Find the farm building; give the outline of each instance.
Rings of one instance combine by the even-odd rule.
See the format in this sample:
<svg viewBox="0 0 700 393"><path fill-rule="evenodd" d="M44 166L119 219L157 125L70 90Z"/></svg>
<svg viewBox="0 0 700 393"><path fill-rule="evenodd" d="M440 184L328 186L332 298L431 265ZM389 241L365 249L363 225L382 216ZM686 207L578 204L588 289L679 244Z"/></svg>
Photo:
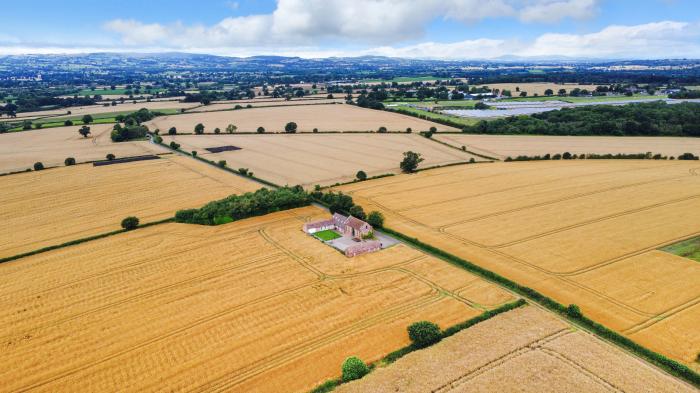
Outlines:
<svg viewBox="0 0 700 393"><path fill-rule="evenodd" d="M338 232L342 235L348 236L355 239L362 239L362 237L370 234L373 230L372 226L366 222L352 216L345 216L338 213L334 213L331 219L304 224L304 231L311 234L321 231L328 230L334 230Z"/></svg>

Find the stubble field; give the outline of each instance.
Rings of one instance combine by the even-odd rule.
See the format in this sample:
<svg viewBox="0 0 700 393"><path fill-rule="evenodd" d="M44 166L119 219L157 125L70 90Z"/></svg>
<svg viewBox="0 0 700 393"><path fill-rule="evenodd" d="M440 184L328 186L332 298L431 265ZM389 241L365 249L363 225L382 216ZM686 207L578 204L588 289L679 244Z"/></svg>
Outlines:
<svg viewBox="0 0 700 393"><path fill-rule="evenodd" d="M186 103L174 101L163 101L141 102L133 103L127 100L124 104L119 104L115 106L93 105L89 106L73 107L44 111L30 112L21 112L17 114L17 119L0 118L0 121L28 120L42 118L49 116L56 121L88 114L92 115L105 113L137 111L142 108L144 108L155 111L163 109L186 109L201 105L200 103Z"/></svg>
<svg viewBox="0 0 700 393"><path fill-rule="evenodd" d="M187 111L188 113L227 110L233 110L238 104L244 108L248 105L254 107L287 106L319 105L340 103L341 104L345 102L345 99L341 97L332 99L322 99L314 98L286 100L284 99L276 99L267 97L267 99L237 100L215 102L209 105L200 106Z"/></svg>
<svg viewBox="0 0 700 393"><path fill-rule="evenodd" d="M248 168L257 176L281 185L328 185L353 180L359 170L365 171L368 176L399 172L399 164L403 157L403 152L411 150L422 154L425 159L419 166L426 167L468 161L471 157L478 161L483 159L469 154L428 140L418 135L400 134L298 134L294 135L196 135L164 136L164 143L175 141L182 145L181 149L188 152L195 150L200 156L213 161L225 160L230 168ZM204 148L224 146L233 145L242 149L211 154Z"/></svg>
<svg viewBox="0 0 700 393"><path fill-rule="evenodd" d="M693 388L672 378L649 365L590 335L576 330L533 305L505 313L463 331L425 350L412 353L385 368L379 368L366 377L338 388L337 393L372 393L473 392L527 392L538 393L548 391L587 392L694 392Z"/></svg>
<svg viewBox="0 0 700 393"><path fill-rule="evenodd" d="M411 117L389 112L362 108L351 105L341 104L329 104L327 105L310 105L244 109L232 111L223 111L158 117L147 123L150 129L160 129L163 133L171 127L176 127L179 132L192 133L197 123L202 123L205 127L205 132L210 133L217 127L224 131L228 124L233 124L237 126L239 132L255 132L260 125L268 132L283 132L285 125L289 122L295 122L298 126L298 132L311 132L315 127L320 131L376 131L379 127L384 126L390 131L404 131L410 127L414 132L425 131L433 126L440 130L454 131L457 129Z"/></svg>
<svg viewBox="0 0 700 393"><path fill-rule="evenodd" d="M142 224L172 217L177 209L198 207L212 200L260 188L259 184L225 172L185 157L169 157L162 159L94 167L88 164L37 171L0 177L0 218L3 224L0 230L0 257L6 257L118 229L122 219L128 216L137 216Z"/></svg>
<svg viewBox="0 0 700 393"><path fill-rule="evenodd" d="M650 152L675 157L684 153L689 152L700 155L700 139L683 137L616 137L594 136L555 136L497 135L437 134L434 138L460 148L466 145L468 150L496 158L502 159L524 155L528 156L563 153L568 151L573 154L597 154L640 153Z"/></svg>
<svg viewBox="0 0 700 393"><path fill-rule="evenodd" d="M117 158L168 152L168 150L146 141L136 141L116 143L111 141L110 135L113 125L109 124L90 125L91 133L87 138L83 138L78 132L79 126L61 127L20 132L0 134L0 173L5 173L24 170L33 167L34 162L42 162L45 167L64 165L64 160L69 157L74 157L77 163L100 160L104 160L107 154L114 154Z"/></svg>
<svg viewBox="0 0 700 393"><path fill-rule="evenodd" d="M527 92L529 96L533 96L536 94L540 96L544 96L547 89L552 89L555 96L560 89L565 89L567 93L576 88L585 89L590 92L595 91L597 85L564 84L548 83L495 83L486 85L487 86L492 89L506 90L510 90L513 97L518 97L521 92ZM519 87L519 92L515 90Z"/></svg>
<svg viewBox="0 0 700 393"><path fill-rule="evenodd" d="M433 245L535 289L565 304L577 303L586 315L652 349L697 368L696 357L700 349L700 334L698 330L700 299L700 266L697 262L656 250L666 245L700 234L700 163L679 161L559 161L551 162L503 163L486 165L443 168L412 175L382 179L340 187L367 210L378 209L384 212L389 227Z"/></svg>
<svg viewBox="0 0 700 393"><path fill-rule="evenodd" d="M0 272L6 279L0 283L0 333L3 343L0 361L14 366L0 370L3 389L14 391L104 391L119 386L120 391L234 391L257 392L306 391L326 379L339 376L342 360L353 354L371 362L408 343L405 327L416 320L429 319L447 327L514 299L510 294L462 270L403 245L349 259L300 230L304 221L327 216L327 212L315 207L305 207L213 227L167 223L1 264Z"/></svg>

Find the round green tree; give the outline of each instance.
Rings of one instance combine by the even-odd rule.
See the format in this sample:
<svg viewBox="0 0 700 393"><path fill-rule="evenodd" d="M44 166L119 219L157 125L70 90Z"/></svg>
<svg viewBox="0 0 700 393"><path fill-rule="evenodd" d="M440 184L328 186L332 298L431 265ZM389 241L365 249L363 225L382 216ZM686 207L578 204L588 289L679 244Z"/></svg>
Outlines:
<svg viewBox="0 0 700 393"><path fill-rule="evenodd" d="M67 166L75 165L76 163L76 162L75 158L71 157L69 157L64 160L64 164Z"/></svg>
<svg viewBox="0 0 700 393"><path fill-rule="evenodd" d="M121 227L126 230L131 230L136 228L139 224L139 220L138 218L133 216L129 216L129 217L124 218L121 223Z"/></svg>
<svg viewBox="0 0 700 393"><path fill-rule="evenodd" d="M288 133L296 133L298 125L294 122L290 122L285 125L285 132Z"/></svg>
<svg viewBox="0 0 700 393"><path fill-rule="evenodd" d="M33 166L34 170L36 171L43 170L44 168L44 166L42 162L36 162Z"/></svg>
<svg viewBox="0 0 700 393"><path fill-rule="evenodd" d="M348 358L343 362L342 367L342 377L343 381L350 381L362 378L365 374L369 373L369 368L360 358L353 356Z"/></svg>
<svg viewBox="0 0 700 393"><path fill-rule="evenodd" d="M420 321L410 325L407 330L410 338L414 346L421 348L427 347L440 341L442 337L442 334L439 326L434 323L427 321Z"/></svg>
<svg viewBox="0 0 700 393"><path fill-rule="evenodd" d="M361 170L357 172L356 177L357 179L362 181L367 179L367 174L363 171Z"/></svg>
<svg viewBox="0 0 700 393"><path fill-rule="evenodd" d="M372 227L377 228L381 228L383 225L384 221L384 217L382 213L377 211L373 211L369 213L367 217L367 221Z"/></svg>

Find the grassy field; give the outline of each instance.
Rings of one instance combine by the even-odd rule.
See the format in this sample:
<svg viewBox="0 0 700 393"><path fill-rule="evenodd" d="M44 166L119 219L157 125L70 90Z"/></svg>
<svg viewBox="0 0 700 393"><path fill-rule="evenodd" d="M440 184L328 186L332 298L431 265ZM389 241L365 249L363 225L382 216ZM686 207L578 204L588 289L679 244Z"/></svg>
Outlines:
<svg viewBox="0 0 700 393"><path fill-rule="evenodd" d="M444 114L431 112L411 107L399 105L397 108L405 111L419 115L428 116L429 119L438 120L445 120L465 125L472 125L477 123L479 121L477 119L452 116Z"/></svg>
<svg viewBox="0 0 700 393"><path fill-rule="evenodd" d="M466 272L401 244L378 252L349 259L302 232L303 221L327 217L327 212L313 206L253 218L215 227L169 223L141 229L0 265L0 304L4 312L0 316L1 362L14 365L0 371L4 390L107 391L118 385L122 392L160 391L303 392L339 374L342 361L353 354L372 362L409 343L405 327L417 320L431 320L448 327L515 299L509 293ZM158 203L169 205L162 197L168 193L159 189Z"/></svg>
<svg viewBox="0 0 700 393"><path fill-rule="evenodd" d="M532 288L564 304L577 303L586 315L651 349L694 367L700 344L697 332L700 303L700 266L697 262L657 250L667 245L700 233L700 180L698 162L668 161L577 161L509 163L442 168L407 176L402 175L339 187L368 211L377 209L385 213L386 226L463 258Z"/></svg>
<svg viewBox="0 0 700 393"><path fill-rule="evenodd" d="M70 120L74 126L80 126L86 124L82 122L83 115L76 115L74 116L62 116L58 118L51 117L38 120L32 120L32 125L41 124L42 129L43 128L64 127L66 121ZM132 110L127 111L122 111L91 114L93 120L91 124L107 124L116 123L116 117L120 115L125 115L135 112ZM157 109L157 111L167 115L171 115L180 113L180 109L171 108ZM11 132L19 131L23 131L22 127L21 126L10 129Z"/></svg>
<svg viewBox="0 0 700 393"><path fill-rule="evenodd" d="M225 160L230 168L247 168L257 176L277 184L312 186L317 185L329 185L354 180L358 171L363 170L369 177L390 173L398 173L403 153L410 150L421 153L425 160L419 166L423 168L430 166L469 161L470 157L480 162L480 158L434 142L415 134L352 134L347 133L307 134L281 135L199 135L163 136L166 145L174 140L181 145L181 149L188 152L197 151L200 156L214 161ZM242 149L212 154L204 148L229 145L235 146Z"/></svg>
<svg viewBox="0 0 700 393"><path fill-rule="evenodd" d="M528 306L502 314L456 334L429 348L409 354L391 365L379 368L360 380L348 383L334 391L338 393L372 393L473 392L483 391L500 392L541 392L550 391L573 392L607 392L611 391L630 392L644 391L689 393L695 390L617 348L613 347L586 333L575 329L534 306Z"/></svg>
<svg viewBox="0 0 700 393"><path fill-rule="evenodd" d="M314 236L324 241L328 241L343 237L340 235L336 232L332 230L325 230L314 233Z"/></svg>
<svg viewBox="0 0 700 393"><path fill-rule="evenodd" d="M114 95L126 95L127 89L123 88L117 88L113 90L111 89L94 89L96 90L86 89L81 90L76 94L80 96L84 96L88 95L90 96L99 95L105 96ZM136 95L155 94L160 92L165 90L161 88L153 88L148 92L142 88L138 94L133 94Z"/></svg>
<svg viewBox="0 0 700 393"><path fill-rule="evenodd" d="M420 82L429 81L433 81L437 80L448 79L449 78L440 78L433 76L416 76L414 77L396 77L392 79L388 80L382 79L370 79L360 80L359 83L383 83L381 82L390 83L394 82L401 83Z"/></svg>
<svg viewBox="0 0 700 393"><path fill-rule="evenodd" d="M667 246L661 249L661 250L680 256L694 260L700 262L700 236Z"/></svg>
<svg viewBox="0 0 700 393"><path fill-rule="evenodd" d="M137 216L142 223L153 222L174 216L175 210L198 207L212 200L260 188L259 184L230 174L186 157L170 157L161 159L95 167L91 165L81 165L36 171L0 177L0 186L4 191L0 195L0 215L4 224L0 230L0 257L6 257L69 241L119 229L121 220L128 216Z"/></svg>
<svg viewBox="0 0 700 393"><path fill-rule="evenodd" d="M556 96L520 97L516 97L505 100L502 102L514 102L543 101L553 100L574 103L597 102L619 101L621 102L633 100L648 100L653 101L667 98L669 96L665 95L652 96L637 94L632 96L605 96L583 97L574 97L566 96L562 97Z"/></svg>

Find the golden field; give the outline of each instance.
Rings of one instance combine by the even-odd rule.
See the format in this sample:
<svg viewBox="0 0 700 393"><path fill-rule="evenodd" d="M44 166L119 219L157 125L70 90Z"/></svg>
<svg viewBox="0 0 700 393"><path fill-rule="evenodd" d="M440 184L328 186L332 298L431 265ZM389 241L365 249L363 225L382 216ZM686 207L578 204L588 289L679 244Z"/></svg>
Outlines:
<svg viewBox="0 0 700 393"><path fill-rule="evenodd" d="M563 304L577 303L586 315L630 337L641 344L697 369L696 357L700 349L698 302L700 298L700 266L697 262L658 251L662 247L700 234L700 163L691 161L571 160L456 166L339 187L367 210L379 209L385 213L387 226L477 264L539 291Z"/></svg>
<svg viewBox="0 0 700 393"><path fill-rule="evenodd" d="M173 140L182 145L181 149L188 152L195 150L200 156L213 161L225 160L230 168L248 168L258 177L283 185L328 185L353 180L358 170L364 170L368 176L399 172L399 164L403 157L403 152L410 150L421 153L425 161L419 165L425 167L468 161L471 157L478 161L483 159L458 150L430 141L423 137L413 134L362 134L336 133L332 134L221 135L197 135L163 136L165 144ZM242 149L212 154L204 148L232 145Z"/></svg>
<svg viewBox="0 0 700 393"><path fill-rule="evenodd" d="M86 106L64 108L52 110L31 112L21 112L16 115L18 120L33 119L49 117L56 120L56 121L83 115L88 114L92 115L105 113L137 111L142 108L156 111L160 109L182 109L193 108L202 104L196 103L188 103L173 101L163 101L141 102L133 103L132 101L126 100L124 104L119 104L115 106L94 105ZM17 119L1 118L0 120L9 120L13 121Z"/></svg>
<svg viewBox="0 0 700 393"><path fill-rule="evenodd" d="M265 128L266 132L283 132L285 125L289 122L296 122L298 126L298 132L311 132L315 127L320 131L376 131L379 127L384 126L390 131L404 131L410 127L414 132L425 131L434 126L439 130L456 131L454 128L404 115L383 111L368 109L346 104L329 104L325 105L306 105L256 108L227 111L223 111L165 116L158 117L147 123L151 130L160 129L163 134L171 127L176 127L178 132L191 133L199 122L205 126L205 133L212 133L217 126L223 133L228 124L235 124L238 128L238 132L255 132L260 125Z"/></svg>
<svg viewBox="0 0 700 393"><path fill-rule="evenodd" d="M476 86L479 87L486 86L491 89L510 90L513 97L519 96L520 92L527 92L529 96L533 96L536 94L540 96L544 96L547 89L553 90L555 96L560 89L565 89L567 93L576 88L585 89L590 92L595 91L597 85L585 85L569 83L564 84L550 83L494 83L492 84ZM519 87L519 92L515 90Z"/></svg>
<svg viewBox="0 0 700 393"><path fill-rule="evenodd" d="M501 159L522 155L531 156L569 152L573 154L592 154L643 153L650 152L675 157L687 152L692 152L696 154L700 151L700 139L684 137L639 137L579 136L550 136L528 135L480 135L458 134L438 134L432 137L457 147L466 146L468 150L488 156Z"/></svg>
<svg viewBox="0 0 700 393"><path fill-rule="evenodd" d="M237 104L244 108L239 110L247 109L246 106L250 105L254 107L283 106L292 106L315 105L334 104L336 103L341 104L345 102L345 100L341 95L340 97L332 99L303 98L290 100L269 98L267 99L240 100L220 101L215 102L209 105L200 106L187 110L188 113L197 112L217 111L226 110L233 110Z"/></svg>
<svg viewBox="0 0 700 393"><path fill-rule="evenodd" d="M177 209L198 207L212 200L261 188L259 184L185 157L169 157L162 159L118 164L96 167L88 164L29 172L0 177L0 219L3 223L0 233L0 257L6 257L118 229L122 219L128 216L137 216L142 224L172 217Z"/></svg>
<svg viewBox="0 0 700 393"><path fill-rule="evenodd" d="M63 166L66 158L71 157L75 158L77 163L100 160L104 160L107 154L111 153L118 157L125 157L163 153L169 150L145 141L135 141L115 143L111 141L110 136L113 124L95 124L90 126L92 134L85 138L78 134L79 126L62 127L0 134L0 173L14 172L32 168L35 162L42 162L45 167L56 166Z"/></svg>
<svg viewBox="0 0 700 393"><path fill-rule="evenodd" d="M20 259L0 265L0 273L5 278L0 284L0 333L3 343L0 360L13 366L0 370L4 391L109 391L118 386L120 391L216 391L279 392L306 391L324 380L340 375L340 363L352 354L371 362L408 343L406 326L417 320L432 320L446 327L475 316L484 311L515 299L510 294L462 270L400 244L378 252L349 259L300 230L304 221L327 216L327 211L310 206L214 227L167 223ZM159 205L169 205L163 198L168 193L160 192Z"/></svg>
<svg viewBox="0 0 700 393"><path fill-rule="evenodd" d="M458 333L427 349L411 353L389 366L379 368L363 379L346 384L335 390L339 393L365 393L480 392L529 392L536 393L553 391L578 392L695 392L693 388L669 376L636 358L588 334L576 330L551 315L533 306L527 306L500 315Z"/></svg>

